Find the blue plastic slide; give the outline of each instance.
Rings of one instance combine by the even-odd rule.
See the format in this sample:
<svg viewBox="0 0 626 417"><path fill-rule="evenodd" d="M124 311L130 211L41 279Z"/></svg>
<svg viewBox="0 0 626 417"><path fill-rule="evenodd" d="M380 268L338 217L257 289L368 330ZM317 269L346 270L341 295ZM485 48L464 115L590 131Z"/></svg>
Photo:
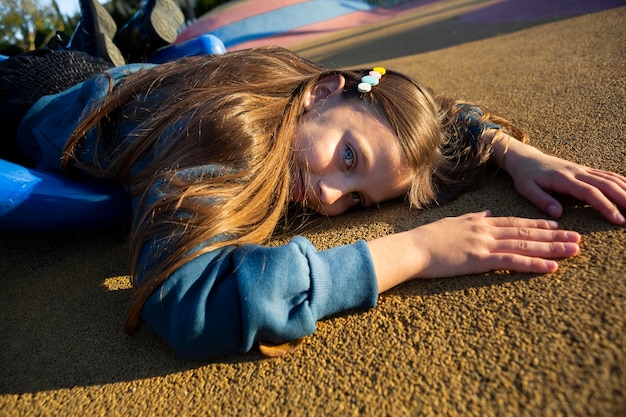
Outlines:
<svg viewBox="0 0 626 417"><path fill-rule="evenodd" d="M122 223L129 220L131 215L130 199L119 185L104 182L84 181L77 181L62 175L28 168L0 159L0 233L13 232L50 232L92 230ZM161 63L182 57L205 54L220 55L226 52L224 45L220 39L210 34L204 34L181 44L168 46L158 50L150 61L154 63ZM0 60L8 58L0 54Z"/></svg>
<svg viewBox="0 0 626 417"><path fill-rule="evenodd" d="M178 58L191 56L206 55L222 55L226 53L226 50L223 42L216 36L209 34L202 34L197 37L180 44L173 44L159 49L150 57L149 62L158 64L167 62Z"/></svg>
<svg viewBox="0 0 626 417"><path fill-rule="evenodd" d="M62 175L28 168L0 159L0 232L49 232L91 230L123 223L131 218L130 199L122 188L116 184L90 181L86 182L74 180Z"/></svg>

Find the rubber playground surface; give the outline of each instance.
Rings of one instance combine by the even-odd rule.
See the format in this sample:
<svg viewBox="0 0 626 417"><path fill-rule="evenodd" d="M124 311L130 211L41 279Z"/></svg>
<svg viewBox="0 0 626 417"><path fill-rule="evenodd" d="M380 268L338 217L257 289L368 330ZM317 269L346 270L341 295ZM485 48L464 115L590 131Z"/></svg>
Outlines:
<svg viewBox="0 0 626 417"><path fill-rule="evenodd" d="M626 228L608 224L593 209L570 198L563 198L565 213L559 224L583 235L580 255L560 263L560 270L548 276L503 272L441 280L411 282L380 296L378 308L365 312L344 314L321 321L300 350L287 357L266 360L258 352L222 357L205 364L180 361L166 344L145 327L133 338L123 334L122 325L130 299L125 228L66 234L0 236L0 335L0 416L105 416L152 415L175 416L357 416L626 416ZM293 49L329 65L366 66L381 65L411 74L436 90L483 103L512 118L530 133L532 143L548 153L626 175L626 6L623 1L443 0L404 3L404 12L362 25L319 32L316 37L288 43ZM318 218L301 232L321 249L411 228L445 217L488 208L496 215L543 217L541 212L516 194L509 179L496 173L481 187L450 204L425 211L412 211L400 203L383 205L380 209L329 219Z"/></svg>

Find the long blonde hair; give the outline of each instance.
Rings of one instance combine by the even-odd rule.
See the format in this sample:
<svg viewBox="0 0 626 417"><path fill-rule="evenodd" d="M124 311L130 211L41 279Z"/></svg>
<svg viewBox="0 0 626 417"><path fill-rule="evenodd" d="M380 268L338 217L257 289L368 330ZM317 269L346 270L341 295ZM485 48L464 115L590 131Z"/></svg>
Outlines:
<svg viewBox="0 0 626 417"><path fill-rule="evenodd" d="M292 144L303 109L303 96L321 79L332 74L342 74L346 79L345 98L353 100L367 100L381 109L391 124L413 172L408 199L413 206L422 207L434 201L437 195L436 183L448 178L452 164L442 150L452 134L448 121L455 116L452 103L432 95L430 91L416 81L400 73L389 71L379 86L365 96L357 92L356 85L367 70L329 70L282 48L264 47L212 57L206 56L185 58L130 75L112 90L106 99L87 114L69 140L64 153L63 164L67 169L78 167L100 177L115 179L127 185L130 193L138 202L130 238L132 276L143 276L134 293L125 328L130 334L138 327L142 307L151 294L177 269L197 256L224 246L265 242L273 233L289 203L291 152ZM96 146L104 163L85 164L78 161L81 140L94 126L98 126L99 135ZM163 251L152 255L149 270L139 271L143 247L158 239ZM129 136L123 137L122 124L137 125ZM153 201L148 199L156 187L160 198ZM188 174L195 168L202 170L203 176Z"/></svg>

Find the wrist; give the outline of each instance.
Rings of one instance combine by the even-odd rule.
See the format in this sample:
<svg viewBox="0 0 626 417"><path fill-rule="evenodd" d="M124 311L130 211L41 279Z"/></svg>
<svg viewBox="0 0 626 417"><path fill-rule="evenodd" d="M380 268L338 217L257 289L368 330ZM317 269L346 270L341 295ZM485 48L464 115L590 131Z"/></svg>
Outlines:
<svg viewBox="0 0 626 417"><path fill-rule="evenodd" d="M512 175L515 170L518 163L527 157L532 157L532 154L541 152L533 147L524 143L501 131L491 130L484 135L483 139L485 144L489 144L493 150L489 162L495 165L500 169Z"/></svg>
<svg viewBox="0 0 626 417"><path fill-rule="evenodd" d="M377 278L378 288L380 293L419 276L420 271L424 270L426 261L422 249L423 241L421 245L415 234L415 228L414 230L389 235L367 242Z"/></svg>
<svg viewBox="0 0 626 417"><path fill-rule="evenodd" d="M485 131L481 139L484 145L492 149L491 155L489 161L490 163L507 172L507 160L511 147L512 142L516 140L509 135L498 129L490 129Z"/></svg>

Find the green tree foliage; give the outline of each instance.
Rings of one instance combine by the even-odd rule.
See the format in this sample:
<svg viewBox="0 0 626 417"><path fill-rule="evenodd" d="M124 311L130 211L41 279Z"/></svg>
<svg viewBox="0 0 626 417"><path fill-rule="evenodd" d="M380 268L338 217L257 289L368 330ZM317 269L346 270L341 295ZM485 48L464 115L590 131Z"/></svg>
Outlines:
<svg viewBox="0 0 626 417"><path fill-rule="evenodd" d="M73 28L74 22L70 18L62 16L55 0L3 0L0 4L0 53L9 54L36 49L44 44L56 30L65 30L68 26Z"/></svg>
<svg viewBox="0 0 626 417"><path fill-rule="evenodd" d="M61 31L70 37L80 16L64 16L60 11L56 0L1 0L0 5L0 55L14 55L18 53L43 47L56 32ZM119 27L123 26L143 4L145 0L110 0L105 6L111 14ZM199 18L210 10L228 1L229 0L173 0L177 2L189 22Z"/></svg>

